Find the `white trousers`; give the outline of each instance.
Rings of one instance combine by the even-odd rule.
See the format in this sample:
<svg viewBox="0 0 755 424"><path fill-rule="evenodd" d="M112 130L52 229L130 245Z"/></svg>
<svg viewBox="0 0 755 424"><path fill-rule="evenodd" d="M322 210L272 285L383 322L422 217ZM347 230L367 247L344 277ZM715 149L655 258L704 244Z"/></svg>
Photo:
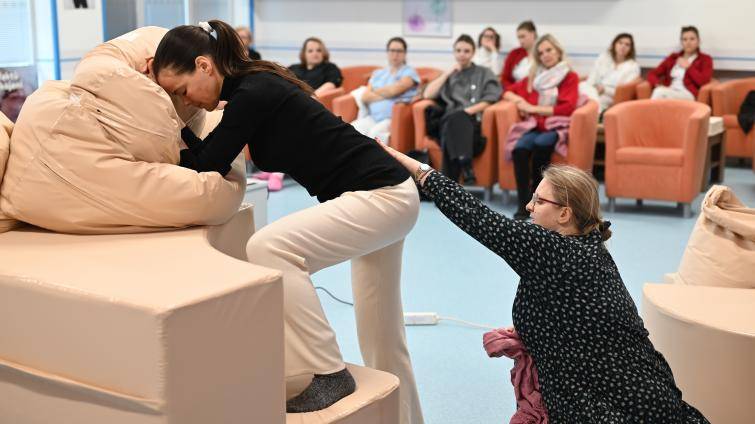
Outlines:
<svg viewBox="0 0 755 424"><path fill-rule="evenodd" d="M383 143L388 143L388 139L390 134L391 119L387 119L377 122L369 115L351 122L351 125L362 134L371 138L377 138Z"/></svg>
<svg viewBox="0 0 755 424"><path fill-rule="evenodd" d="M692 93L685 89L677 89L665 86L658 86L654 88L650 99L671 99L690 100L694 101L695 99Z"/></svg>
<svg viewBox="0 0 755 424"><path fill-rule="evenodd" d="M419 209L419 196L412 178L398 185L367 191L348 192L335 199L289 215L269 224L253 235L246 247L249 262L283 271L284 296L285 366L287 380L307 374L328 374L341 370L345 366L333 331L326 318L309 275L320 270L351 259L352 267L352 286L359 344L365 366L393 373L400 379L401 424L422 424L423 420L405 334L400 286L403 240L415 224Z"/></svg>

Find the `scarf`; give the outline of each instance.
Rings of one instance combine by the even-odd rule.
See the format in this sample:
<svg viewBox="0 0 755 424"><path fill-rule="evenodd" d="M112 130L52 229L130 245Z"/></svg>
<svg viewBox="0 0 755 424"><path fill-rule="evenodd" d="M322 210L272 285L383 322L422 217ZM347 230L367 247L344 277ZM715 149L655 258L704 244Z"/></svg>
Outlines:
<svg viewBox="0 0 755 424"><path fill-rule="evenodd" d="M571 71L566 62L563 61L549 69L540 68L539 72L532 81L532 87L539 93L538 102L538 106L555 106L558 95L558 87L567 74Z"/></svg>

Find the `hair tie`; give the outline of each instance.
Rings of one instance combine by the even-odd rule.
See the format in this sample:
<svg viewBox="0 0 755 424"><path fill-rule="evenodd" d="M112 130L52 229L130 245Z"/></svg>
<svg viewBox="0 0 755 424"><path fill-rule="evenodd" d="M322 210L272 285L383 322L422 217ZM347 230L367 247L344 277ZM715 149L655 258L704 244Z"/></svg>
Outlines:
<svg viewBox="0 0 755 424"><path fill-rule="evenodd" d="M208 22L204 21L199 21L198 26L208 33L211 37L216 39L216 37L214 33L215 31L214 29Z"/></svg>

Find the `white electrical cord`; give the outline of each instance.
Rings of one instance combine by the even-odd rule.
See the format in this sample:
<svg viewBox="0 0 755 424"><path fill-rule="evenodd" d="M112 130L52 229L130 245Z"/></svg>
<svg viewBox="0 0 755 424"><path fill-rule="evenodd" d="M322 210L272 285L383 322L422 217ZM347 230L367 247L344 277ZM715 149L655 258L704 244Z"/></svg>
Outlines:
<svg viewBox="0 0 755 424"><path fill-rule="evenodd" d="M471 327L487 330L494 330L497 328L491 326L480 324L475 323L459 319L452 317L448 317L440 316L439 319L442 320L450 321L455 322Z"/></svg>
<svg viewBox="0 0 755 424"><path fill-rule="evenodd" d="M440 320L455 322L469 327L487 330L494 330L497 328L490 326L471 322L452 317L439 316L437 313L431 312L407 312L404 314L405 326L433 325L437 325ZM353 306L353 303L338 298L325 288L316 285L315 289L322 290L335 300L345 305Z"/></svg>

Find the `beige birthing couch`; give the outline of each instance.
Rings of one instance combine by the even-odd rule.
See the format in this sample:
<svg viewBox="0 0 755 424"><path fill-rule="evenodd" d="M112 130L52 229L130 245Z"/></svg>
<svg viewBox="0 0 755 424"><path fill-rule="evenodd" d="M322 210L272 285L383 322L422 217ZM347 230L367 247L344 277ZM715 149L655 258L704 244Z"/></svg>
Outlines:
<svg viewBox="0 0 755 424"><path fill-rule="evenodd" d="M755 422L755 210L745 207L727 187L713 186L703 201L701 214L691 236L677 273L666 275L666 284L646 284L643 291L643 318L655 347L666 357L685 400L696 407L713 423L750 424Z"/></svg>
<svg viewBox="0 0 755 424"><path fill-rule="evenodd" d="M71 81L48 81L27 100L15 127L0 115L0 233L0 266L0 423L27 424L284 423L282 291L280 272L248 264L244 249L254 227L251 207L239 208L245 191L244 169L237 164L227 179L216 173L200 174L177 166L182 124L189 122L197 133L206 133L219 118L206 119L203 111L176 108L166 93L138 70L160 39L160 29L147 28L102 45L83 59ZM215 226L178 229L203 223ZM16 228L21 221L36 225Z"/></svg>
<svg viewBox="0 0 755 424"><path fill-rule="evenodd" d="M282 292L280 272L244 262L245 244L253 228L251 207L244 207L223 225L147 234L115 235L66 235L26 226L0 235L0 422L18 424L133 424L282 423L284 419Z"/></svg>

